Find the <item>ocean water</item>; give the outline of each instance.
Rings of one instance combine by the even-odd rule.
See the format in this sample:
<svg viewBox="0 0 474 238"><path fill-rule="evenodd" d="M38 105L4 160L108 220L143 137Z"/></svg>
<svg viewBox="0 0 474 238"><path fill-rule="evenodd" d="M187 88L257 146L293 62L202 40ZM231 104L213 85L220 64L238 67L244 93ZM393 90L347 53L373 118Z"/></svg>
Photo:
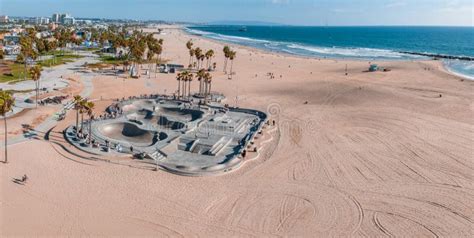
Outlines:
<svg viewBox="0 0 474 238"><path fill-rule="evenodd" d="M211 39L253 47L272 51L319 58L338 58L368 60L406 60L427 59L428 57L403 53L406 52L443 55L474 58L474 27L309 27L287 26L216 26L193 26L186 28L189 33L203 36ZM474 61L443 60L447 68L452 72L474 78Z"/></svg>

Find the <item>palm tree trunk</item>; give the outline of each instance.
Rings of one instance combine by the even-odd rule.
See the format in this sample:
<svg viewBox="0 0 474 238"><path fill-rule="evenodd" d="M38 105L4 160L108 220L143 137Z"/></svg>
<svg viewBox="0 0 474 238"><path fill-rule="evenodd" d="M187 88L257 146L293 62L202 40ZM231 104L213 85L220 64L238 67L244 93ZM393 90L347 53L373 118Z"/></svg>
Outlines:
<svg viewBox="0 0 474 238"><path fill-rule="evenodd" d="M191 95L190 94L190 89L191 81L189 81L188 86L188 98L189 100Z"/></svg>
<svg viewBox="0 0 474 238"><path fill-rule="evenodd" d="M89 122L89 131L88 140L88 144L91 144L91 136L92 134L91 133L92 117L90 117Z"/></svg>
<svg viewBox="0 0 474 238"><path fill-rule="evenodd" d="M180 87L181 80L178 80L178 96L177 94L178 98L177 96L178 100L180 96L180 91L181 85Z"/></svg>
<svg viewBox="0 0 474 238"><path fill-rule="evenodd" d="M209 91L208 89L209 93L208 94L212 93L211 92L211 89L212 83L213 82L209 83Z"/></svg>
<svg viewBox="0 0 474 238"><path fill-rule="evenodd" d="M208 84L209 83L205 82L204 87L205 102L207 105L208 90Z"/></svg>
<svg viewBox="0 0 474 238"><path fill-rule="evenodd" d="M83 116L84 118L83 112L81 112L81 130L83 130Z"/></svg>
<svg viewBox="0 0 474 238"><path fill-rule="evenodd" d="M35 106L37 109L38 105L38 83L35 79L35 98L36 104Z"/></svg>
<svg viewBox="0 0 474 238"><path fill-rule="evenodd" d="M7 150L8 146L7 137L7 121L6 114L3 115L4 119L4 124L5 132L4 137L5 137L4 141L5 145L5 163L9 162L8 161L8 154Z"/></svg>
<svg viewBox="0 0 474 238"><path fill-rule="evenodd" d="M199 95L202 95L202 78L199 82Z"/></svg>
<svg viewBox="0 0 474 238"><path fill-rule="evenodd" d="M233 76L233 60L231 60L231 65L230 72L231 80L233 78L232 74Z"/></svg>
<svg viewBox="0 0 474 238"><path fill-rule="evenodd" d="M76 110L76 137L79 133L79 110Z"/></svg>
<svg viewBox="0 0 474 238"><path fill-rule="evenodd" d="M184 100L184 98L186 94L186 81L184 81L182 85L183 89L182 87L182 97Z"/></svg>

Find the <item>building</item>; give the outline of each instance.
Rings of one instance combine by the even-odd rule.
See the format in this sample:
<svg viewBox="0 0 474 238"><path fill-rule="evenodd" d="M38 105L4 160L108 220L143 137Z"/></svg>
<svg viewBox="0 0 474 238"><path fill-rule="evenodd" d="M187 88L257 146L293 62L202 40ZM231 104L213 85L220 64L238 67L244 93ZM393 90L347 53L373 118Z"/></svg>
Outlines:
<svg viewBox="0 0 474 238"><path fill-rule="evenodd" d="M62 23L65 25L74 25L75 23L75 19L72 17L65 17L64 19L63 17Z"/></svg>
<svg viewBox="0 0 474 238"><path fill-rule="evenodd" d="M67 13L64 13L60 15L60 22L64 24L64 19L67 18L73 17L71 15Z"/></svg>
<svg viewBox="0 0 474 238"><path fill-rule="evenodd" d="M5 35L4 38L4 45L14 45L18 44L20 40L20 36L18 35Z"/></svg>
<svg viewBox="0 0 474 238"><path fill-rule="evenodd" d="M51 22L56 23L60 23L60 14L56 13L55 13L52 15Z"/></svg>
<svg viewBox="0 0 474 238"><path fill-rule="evenodd" d="M9 19L7 15L4 15L0 16L0 23L8 23Z"/></svg>
<svg viewBox="0 0 474 238"><path fill-rule="evenodd" d="M40 25L45 25L49 24L50 19L45 17L37 17L35 21L35 24Z"/></svg>

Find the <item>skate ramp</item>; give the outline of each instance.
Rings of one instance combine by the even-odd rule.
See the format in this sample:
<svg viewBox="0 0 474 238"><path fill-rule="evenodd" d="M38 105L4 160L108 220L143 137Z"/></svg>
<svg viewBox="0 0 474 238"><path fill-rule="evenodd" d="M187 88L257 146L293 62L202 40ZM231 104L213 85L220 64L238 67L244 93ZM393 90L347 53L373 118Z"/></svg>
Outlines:
<svg viewBox="0 0 474 238"><path fill-rule="evenodd" d="M194 121L203 117L203 112L199 110L188 109L184 109L172 107L160 107L156 110L155 110L158 114L172 116L177 118L181 118L187 121Z"/></svg>
<svg viewBox="0 0 474 238"><path fill-rule="evenodd" d="M124 122L117 122L119 123L114 123L102 125L98 129L101 134L113 140L122 141L134 144L144 144L151 145L156 143L157 139L155 133L145 130L141 129L136 125L132 123Z"/></svg>

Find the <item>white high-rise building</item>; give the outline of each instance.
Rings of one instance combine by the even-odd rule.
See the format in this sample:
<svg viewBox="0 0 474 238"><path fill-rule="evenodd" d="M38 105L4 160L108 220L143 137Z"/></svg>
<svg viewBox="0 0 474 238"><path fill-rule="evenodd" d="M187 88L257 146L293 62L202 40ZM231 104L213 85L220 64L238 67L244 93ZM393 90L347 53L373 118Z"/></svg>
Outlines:
<svg viewBox="0 0 474 238"><path fill-rule="evenodd" d="M70 17L67 17L63 18L62 23L65 25L74 25L75 23L75 18L68 16Z"/></svg>
<svg viewBox="0 0 474 238"><path fill-rule="evenodd" d="M64 21L66 18L71 18L72 16L71 15L67 13L64 13L60 15L60 22L64 24L65 24Z"/></svg>
<svg viewBox="0 0 474 238"><path fill-rule="evenodd" d="M54 23L59 23L60 21L60 14L56 13L55 12L52 16L51 21Z"/></svg>
<svg viewBox="0 0 474 238"><path fill-rule="evenodd" d="M35 19L35 23L38 25L45 25L49 24L50 19L46 17L38 17Z"/></svg>
<svg viewBox="0 0 474 238"><path fill-rule="evenodd" d="M7 15L4 15L0 16L0 23L8 23L9 19Z"/></svg>

